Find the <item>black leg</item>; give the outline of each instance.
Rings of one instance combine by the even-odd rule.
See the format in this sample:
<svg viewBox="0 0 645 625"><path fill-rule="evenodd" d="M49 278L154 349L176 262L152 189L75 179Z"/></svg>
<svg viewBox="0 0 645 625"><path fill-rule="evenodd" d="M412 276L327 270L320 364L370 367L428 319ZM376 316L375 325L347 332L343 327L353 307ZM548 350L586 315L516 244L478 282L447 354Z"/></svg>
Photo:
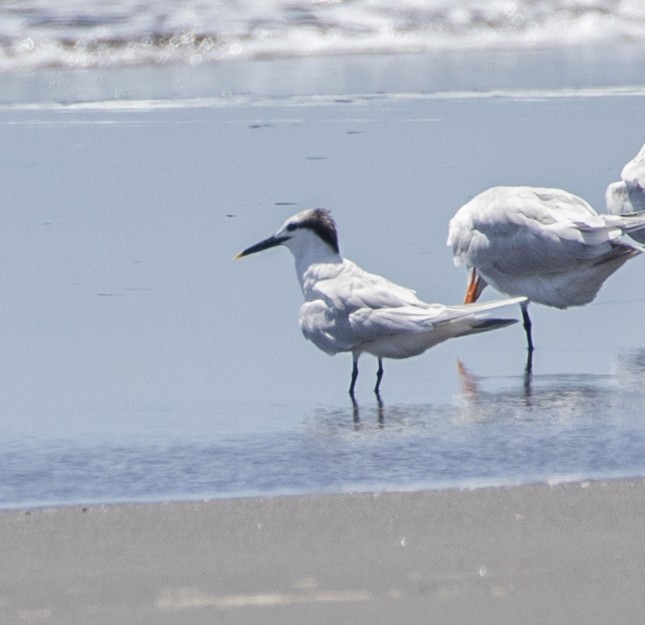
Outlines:
<svg viewBox="0 0 645 625"><path fill-rule="evenodd" d="M358 356L354 355L353 358L353 365L351 378L351 382L349 390L349 394L353 399L354 393L354 389L355 385L358 375L358 368L357 364L358 360Z"/></svg>
<svg viewBox="0 0 645 625"><path fill-rule="evenodd" d="M533 356L533 350L528 349L527 352L527 358L524 373L524 392L526 399L532 395L532 378Z"/></svg>
<svg viewBox="0 0 645 625"><path fill-rule="evenodd" d="M527 301L520 304L522 313L523 322L523 326L526 334L527 340L527 348L531 353L534 349L534 345L532 339L532 323L530 317L528 313L528 301Z"/></svg>
<svg viewBox="0 0 645 625"><path fill-rule="evenodd" d="M378 396L379 392L380 385L383 375L383 370L382 359L378 357L378 363L377 378L376 385L374 389L374 391Z"/></svg>
<svg viewBox="0 0 645 625"><path fill-rule="evenodd" d="M377 400L378 419L378 423L380 428L384 427L384 407L380 392L376 389L375 393Z"/></svg>
<svg viewBox="0 0 645 625"><path fill-rule="evenodd" d="M355 398L353 393L350 393L353 409L353 421L355 430L360 428L360 412L358 403Z"/></svg>
<svg viewBox="0 0 645 625"><path fill-rule="evenodd" d="M527 357L525 367L525 373L530 374L532 373L533 361L533 350L527 350Z"/></svg>

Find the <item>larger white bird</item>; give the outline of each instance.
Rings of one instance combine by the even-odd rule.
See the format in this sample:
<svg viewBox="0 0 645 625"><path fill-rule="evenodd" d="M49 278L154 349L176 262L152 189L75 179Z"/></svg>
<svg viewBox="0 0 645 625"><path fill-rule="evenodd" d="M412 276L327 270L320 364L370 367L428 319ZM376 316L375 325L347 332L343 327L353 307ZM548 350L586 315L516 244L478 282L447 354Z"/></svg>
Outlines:
<svg viewBox="0 0 645 625"><path fill-rule="evenodd" d="M307 209L289 218L275 234L237 254L236 259L282 244L293 253L297 274L305 300L299 315L299 324L304 336L326 353L332 355L341 352L353 352L353 362L350 390L352 397L358 373L358 358L364 351L378 358L377 382L374 391L378 393L383 372L382 359L387 358L401 359L420 354L435 345L450 338L501 328L515 322L514 319L487 318L487 311L518 302L524 298L470 305L448 306L426 303L417 298L414 291L395 284L380 276L365 271L340 255L336 226L329 212L324 209Z"/></svg>
<svg viewBox="0 0 645 625"><path fill-rule="evenodd" d="M638 154L622 168L621 180L609 185L606 190L606 205L609 213L617 215L627 215L640 212L645 212L645 143ZM641 243L645 243L645 230L630 233L631 237Z"/></svg>
<svg viewBox="0 0 645 625"><path fill-rule="evenodd" d="M645 216L600 215L583 199L560 189L519 186L515 187L494 187L483 192L461 207L450 222L447 244L451 246L456 266L465 265L470 271L465 303L475 302L487 284L507 295L527 297L521 306L528 347L532 352L533 346L528 305L530 301L562 309L587 304L595 298L604 281L629 259L641 252L639 245L622 236L645 225Z"/></svg>

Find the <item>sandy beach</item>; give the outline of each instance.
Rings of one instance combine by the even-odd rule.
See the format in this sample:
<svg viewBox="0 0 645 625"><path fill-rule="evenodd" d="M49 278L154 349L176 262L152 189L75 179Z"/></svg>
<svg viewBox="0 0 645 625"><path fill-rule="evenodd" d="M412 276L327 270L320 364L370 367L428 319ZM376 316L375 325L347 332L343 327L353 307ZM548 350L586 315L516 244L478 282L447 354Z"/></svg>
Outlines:
<svg viewBox="0 0 645 625"><path fill-rule="evenodd" d="M634 624L642 620L645 552L645 482L641 479L482 489L476 490L342 495L76 507L7 511L0 513L0 620L5 624L44 623L61 625L227 623L261 624L338 623L503 623L588 625L592 623Z"/></svg>

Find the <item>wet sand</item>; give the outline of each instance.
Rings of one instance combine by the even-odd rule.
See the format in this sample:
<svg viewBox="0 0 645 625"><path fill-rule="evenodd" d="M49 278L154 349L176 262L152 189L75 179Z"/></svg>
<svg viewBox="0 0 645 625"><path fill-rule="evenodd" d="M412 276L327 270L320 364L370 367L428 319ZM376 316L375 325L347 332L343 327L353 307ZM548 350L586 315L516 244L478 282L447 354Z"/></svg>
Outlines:
<svg viewBox="0 0 645 625"><path fill-rule="evenodd" d="M368 494L50 508L0 513L0 620L4 623L109 624L288 623L503 623L543 624L637 623L642 618L645 551L645 480L614 481L426 492Z"/></svg>

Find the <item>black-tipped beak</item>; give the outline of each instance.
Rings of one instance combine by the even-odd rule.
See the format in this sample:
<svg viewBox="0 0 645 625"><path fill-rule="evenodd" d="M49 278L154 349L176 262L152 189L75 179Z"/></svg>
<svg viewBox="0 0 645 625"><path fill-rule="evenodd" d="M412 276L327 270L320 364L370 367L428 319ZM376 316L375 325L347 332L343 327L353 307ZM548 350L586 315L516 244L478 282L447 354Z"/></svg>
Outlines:
<svg viewBox="0 0 645 625"><path fill-rule="evenodd" d="M247 248L238 253L234 257L234 259L238 259L245 256L268 249L280 245L290 237L280 237L272 236L268 238L259 242L258 243Z"/></svg>

